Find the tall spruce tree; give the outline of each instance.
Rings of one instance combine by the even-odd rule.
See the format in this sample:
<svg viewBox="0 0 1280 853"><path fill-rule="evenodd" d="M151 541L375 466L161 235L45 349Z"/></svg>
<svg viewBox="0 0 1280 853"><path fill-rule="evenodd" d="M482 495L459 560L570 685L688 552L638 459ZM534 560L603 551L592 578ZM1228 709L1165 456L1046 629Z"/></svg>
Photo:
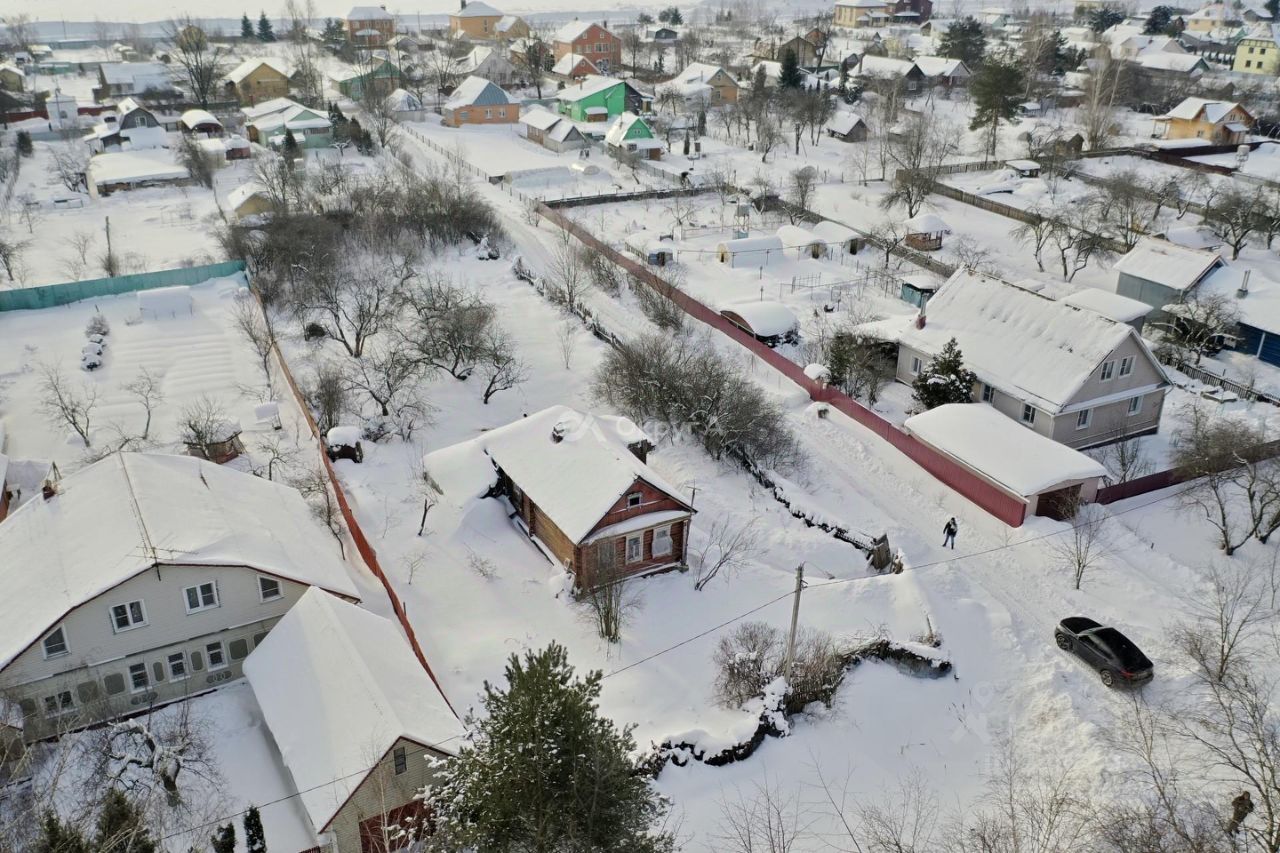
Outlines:
<svg viewBox="0 0 1280 853"><path fill-rule="evenodd" d="M981 24L976 18L969 16L951 24L941 38L938 52L943 56L964 61L970 68L975 68L983 59L986 49L986 37Z"/></svg>
<svg viewBox="0 0 1280 853"><path fill-rule="evenodd" d="M90 853L91 849L88 842L75 827L62 823L59 817L54 812L47 812L40 826L40 834L31 853Z"/></svg>
<svg viewBox="0 0 1280 853"><path fill-rule="evenodd" d="M275 42L276 40L272 24L266 15L265 11L261 11L257 26L257 38L263 42Z"/></svg>
<svg viewBox="0 0 1280 853"><path fill-rule="evenodd" d="M802 85L803 77L800 69L797 55L793 49L788 48L782 57L779 75L779 87L797 89Z"/></svg>
<svg viewBox="0 0 1280 853"><path fill-rule="evenodd" d="M156 853L156 843L151 838L141 810L118 789L112 788L106 793L100 808L95 841L92 849L97 853Z"/></svg>
<svg viewBox="0 0 1280 853"><path fill-rule="evenodd" d="M977 380L975 374L964 367L962 353L955 338L951 338L936 358L923 368L913 384L915 400L926 410L950 403L972 403L972 389Z"/></svg>
<svg viewBox="0 0 1280 853"><path fill-rule="evenodd" d="M467 726L474 734L472 742L446 763L443 783L432 791L439 835L448 849L472 849L495 853L547 853L576 850L598 853L667 853L675 848L673 836L653 829L666 808L631 758L635 745L630 728L620 730L598 712L601 676L598 670L576 678L563 646L553 643L544 650L510 658L505 669L506 687L484 684L484 714L468 716Z"/></svg>
<svg viewBox="0 0 1280 853"><path fill-rule="evenodd" d="M247 853L266 853L267 849L263 827L259 811L256 806L250 806L244 817L243 824L245 835L245 844Z"/></svg>
<svg viewBox="0 0 1280 853"><path fill-rule="evenodd" d="M997 153L999 138L999 129L1001 122L1014 124L1019 121L1024 82L1023 73L1018 65L1009 60L991 58L984 62L970 82L970 93L974 109L969 130L986 128L987 136L986 148L988 155L994 157Z"/></svg>
<svg viewBox="0 0 1280 853"><path fill-rule="evenodd" d="M216 832L210 839L212 853L235 853L236 839L235 827L233 823L229 823L218 828Z"/></svg>
<svg viewBox="0 0 1280 853"><path fill-rule="evenodd" d="M246 13L242 15L241 26L241 38L246 40L256 38L252 22Z"/></svg>

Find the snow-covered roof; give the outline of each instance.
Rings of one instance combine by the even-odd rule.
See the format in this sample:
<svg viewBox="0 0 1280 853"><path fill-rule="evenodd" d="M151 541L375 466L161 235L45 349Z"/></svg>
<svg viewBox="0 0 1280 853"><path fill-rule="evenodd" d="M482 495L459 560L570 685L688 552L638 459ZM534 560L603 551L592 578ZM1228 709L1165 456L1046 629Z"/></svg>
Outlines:
<svg viewBox="0 0 1280 853"><path fill-rule="evenodd" d="M393 20L393 17L385 8L377 6L355 6L349 12L346 19L350 21L387 20Z"/></svg>
<svg viewBox="0 0 1280 853"><path fill-rule="evenodd" d="M858 235L853 229L831 220L824 220L811 226L811 230L814 235L829 244L839 244L854 238Z"/></svg>
<svg viewBox="0 0 1280 853"><path fill-rule="evenodd" d="M503 13L481 0L472 0L462 8L454 12L450 13L452 17L461 18L492 17L502 17Z"/></svg>
<svg viewBox="0 0 1280 853"><path fill-rule="evenodd" d="M423 105L418 96L402 88L397 88L384 99L387 108L395 112L414 111L423 109Z"/></svg>
<svg viewBox="0 0 1280 853"><path fill-rule="evenodd" d="M554 126L557 122L561 121L561 117L541 107L534 107L524 112L519 119L520 122L528 126L544 131Z"/></svg>
<svg viewBox="0 0 1280 853"><path fill-rule="evenodd" d="M557 93L556 99L563 102L574 102L606 90L618 85L623 85L625 81L615 78L592 75L587 77L580 83L565 88Z"/></svg>
<svg viewBox="0 0 1280 853"><path fill-rule="evenodd" d="M767 235L751 236L726 240L718 244L718 248L722 248L731 254L735 254L747 252L780 251L784 248L782 241L777 235Z"/></svg>
<svg viewBox="0 0 1280 853"><path fill-rule="evenodd" d="M709 88L706 83L717 74L723 72L728 81L736 87L737 83L730 74L720 66L706 63L694 62L686 66L680 73L667 83L686 96L698 93Z"/></svg>
<svg viewBox="0 0 1280 853"><path fill-rule="evenodd" d="M1226 265L1211 272L1195 290L1199 294L1223 296L1231 299L1241 323L1273 334L1280 334L1280 284L1264 277L1256 270L1249 270L1239 265ZM1244 283L1248 271L1247 294L1242 297L1237 293Z"/></svg>
<svg viewBox="0 0 1280 853"><path fill-rule="evenodd" d="M427 454L423 464L448 499L460 505L483 496L496 481L495 464L574 542L580 542L639 478L687 505L687 497L629 451L628 444L648 439L642 430L627 418L586 414L559 404L487 432L474 439Z"/></svg>
<svg viewBox="0 0 1280 853"><path fill-rule="evenodd" d="M569 76L578 65L584 62L588 64L590 74L597 74L598 70L592 61L583 55L573 53L568 53L559 59L552 68L552 73L562 76Z"/></svg>
<svg viewBox="0 0 1280 853"><path fill-rule="evenodd" d="M755 335L763 337L781 336L798 327L798 318L785 304L774 301L744 300L723 305L720 309L721 313L731 312L741 318Z"/></svg>
<svg viewBox="0 0 1280 853"><path fill-rule="evenodd" d="M1170 228L1164 232L1163 237L1168 241L1183 247L1194 249L1215 249L1223 245L1223 240L1210 229L1202 226L1189 225Z"/></svg>
<svg viewBox="0 0 1280 853"><path fill-rule="evenodd" d="M935 356L952 337L957 339L966 365L984 382L1054 414L1069 405L1100 363L1129 337L1138 338L1134 328L977 272L957 270L928 302L923 329L912 323L897 333L900 343Z"/></svg>
<svg viewBox="0 0 1280 853"><path fill-rule="evenodd" d="M305 593L242 664L244 672L314 829L323 832L372 768L400 738L454 752L463 729L394 622L314 588ZM426 761L428 756L415 753L408 761Z"/></svg>
<svg viewBox="0 0 1280 853"><path fill-rule="evenodd" d="M202 109L191 109L182 113L180 120L181 124L188 129L194 129L199 126L203 125L212 124L221 127L222 123L211 113Z"/></svg>
<svg viewBox="0 0 1280 853"><path fill-rule="evenodd" d="M941 217L933 213L921 213L903 222L904 227L911 233L922 234L945 233L951 233L951 228Z"/></svg>
<svg viewBox="0 0 1280 853"><path fill-rule="evenodd" d="M230 208L234 211L247 201L256 196L267 196L266 188L256 180L250 180L230 190L227 195L227 201Z"/></svg>
<svg viewBox="0 0 1280 853"><path fill-rule="evenodd" d="M1212 252L1189 248L1169 241L1143 237L1130 251L1115 263L1114 270L1179 291L1184 291L1193 286L1211 270L1223 263L1222 258Z"/></svg>
<svg viewBox="0 0 1280 853"><path fill-rule="evenodd" d="M1193 54L1184 54L1165 52L1144 53L1133 60L1138 64L1148 69L1174 71L1184 73L1188 73L1199 68L1207 68L1207 64L1201 56Z"/></svg>
<svg viewBox="0 0 1280 853"><path fill-rule="evenodd" d="M500 33L509 31L517 24L523 22L521 17L514 15L503 15L495 25L495 30Z"/></svg>
<svg viewBox="0 0 1280 853"><path fill-rule="evenodd" d="M563 142L574 136L582 138L581 132L573 122L566 120L561 120L547 131L546 135L554 141Z"/></svg>
<svg viewBox="0 0 1280 853"><path fill-rule="evenodd" d="M858 63L857 74L881 77L894 77L905 76L914 66L913 61L870 55L863 55Z"/></svg>
<svg viewBox="0 0 1280 853"><path fill-rule="evenodd" d="M98 186L111 184L166 180L180 180L189 177L188 170L176 162L171 151L159 148L154 149L132 150L99 154L91 158L88 167L88 179Z"/></svg>
<svg viewBox="0 0 1280 853"><path fill-rule="evenodd" d="M590 21L574 20L563 25L554 33L552 40L554 42L572 42L585 34L594 22Z"/></svg>
<svg viewBox="0 0 1280 853"><path fill-rule="evenodd" d="M100 67L106 83L112 85L131 84L138 78L168 78L168 71L165 66L158 63L132 62L121 62L117 63L102 63Z"/></svg>
<svg viewBox="0 0 1280 853"><path fill-rule="evenodd" d="M775 231L785 248L808 248L814 244L823 242L811 231L796 225L784 224Z"/></svg>
<svg viewBox="0 0 1280 853"><path fill-rule="evenodd" d="M1030 497L1069 483L1104 477L1107 471L1101 464L1084 454L1035 432L984 403L943 405L908 418L904 425L907 430L925 443L947 454L1018 495Z"/></svg>
<svg viewBox="0 0 1280 853"><path fill-rule="evenodd" d="M1067 304L1093 311L1116 322L1131 323L1149 314L1152 309L1149 304L1115 293L1095 288L1087 287L1061 298L1061 301Z"/></svg>
<svg viewBox="0 0 1280 853"><path fill-rule="evenodd" d="M631 112L623 112L615 118L605 134L605 143L614 146L622 145L628 141L639 143L641 140L627 140L626 135L638 122L647 130L648 126L641 117Z"/></svg>
<svg viewBox="0 0 1280 853"><path fill-rule="evenodd" d="M247 59L225 75L225 79L234 84L238 84L261 66L265 66L286 77L290 76L288 64L280 60L272 58Z"/></svg>
<svg viewBox="0 0 1280 853"><path fill-rule="evenodd" d="M0 666L5 666L52 627L69 611L155 565L244 566L355 598L359 596L328 533L317 525L305 500L293 488L190 457L119 452L63 479L54 498L27 503L0 525L0 586L5 590L0 599Z"/></svg>
<svg viewBox="0 0 1280 853"><path fill-rule="evenodd" d="M475 105L495 105L520 103L495 83L481 77L469 76L456 88L448 100L443 105L443 109L454 109L463 108Z"/></svg>
<svg viewBox="0 0 1280 853"><path fill-rule="evenodd" d="M1236 102L1231 102L1212 100L1196 97L1188 97L1162 117L1172 119L1196 120L1202 117L1206 121L1215 124L1221 121L1231 112L1240 106Z"/></svg>
<svg viewBox="0 0 1280 853"><path fill-rule="evenodd" d="M282 133L286 130L298 131L311 129L322 130L333 126L327 115L297 104L282 110L255 119L250 122L258 131L260 135L270 136L275 133Z"/></svg>
<svg viewBox="0 0 1280 853"><path fill-rule="evenodd" d="M286 97L281 97L268 100L254 106L243 107L241 111L250 121L289 109L301 106L298 102Z"/></svg>
<svg viewBox="0 0 1280 853"><path fill-rule="evenodd" d="M962 60L943 57L926 55L915 57L914 61L916 66L923 72L926 77L964 77L971 76L968 67Z"/></svg>
<svg viewBox="0 0 1280 853"><path fill-rule="evenodd" d="M856 113L846 112L838 112L828 121L826 126L829 132L842 136L846 135L860 124L864 123L862 117Z"/></svg>

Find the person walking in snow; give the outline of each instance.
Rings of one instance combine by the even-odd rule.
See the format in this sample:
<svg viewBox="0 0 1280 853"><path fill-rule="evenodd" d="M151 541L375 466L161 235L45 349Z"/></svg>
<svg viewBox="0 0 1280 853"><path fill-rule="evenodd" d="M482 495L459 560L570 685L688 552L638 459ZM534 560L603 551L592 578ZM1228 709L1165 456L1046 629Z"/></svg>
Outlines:
<svg viewBox="0 0 1280 853"><path fill-rule="evenodd" d="M1251 814L1255 807L1249 791L1245 790L1232 801L1233 815L1227 826L1227 834L1234 836L1238 833L1244 820Z"/></svg>
<svg viewBox="0 0 1280 853"><path fill-rule="evenodd" d="M948 522L944 525L944 540L943 547L949 546L954 550L956 537L958 530L958 525L955 518L951 517Z"/></svg>

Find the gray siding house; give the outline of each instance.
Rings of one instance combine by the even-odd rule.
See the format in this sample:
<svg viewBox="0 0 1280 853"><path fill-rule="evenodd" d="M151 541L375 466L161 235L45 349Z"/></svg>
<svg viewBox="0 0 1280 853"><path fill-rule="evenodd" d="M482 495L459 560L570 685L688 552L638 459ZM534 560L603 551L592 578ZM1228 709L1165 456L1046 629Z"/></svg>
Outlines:
<svg viewBox="0 0 1280 853"><path fill-rule="evenodd" d="M1040 434L1078 450L1157 431L1169 381L1153 355L1132 326L979 273L960 270L940 288L914 322L892 335L898 343L897 380L910 384L953 337L959 342L965 365L977 375L973 400L983 402Z"/></svg>
<svg viewBox="0 0 1280 853"><path fill-rule="evenodd" d="M1185 247L1165 240L1144 237L1123 257L1114 265L1118 275L1116 293L1122 296L1137 300L1152 307L1157 317L1164 314L1164 306L1182 301L1186 294L1214 271L1226 265L1223 259L1213 252Z"/></svg>
<svg viewBox="0 0 1280 853"><path fill-rule="evenodd" d="M191 457L118 453L61 480L51 496L32 499L0 525L0 617L7 628L0 637L0 695L20 709L25 738L34 739L114 718L203 692L240 677L242 662L311 585L354 600L358 595L331 536L316 524L304 499L293 489Z"/></svg>

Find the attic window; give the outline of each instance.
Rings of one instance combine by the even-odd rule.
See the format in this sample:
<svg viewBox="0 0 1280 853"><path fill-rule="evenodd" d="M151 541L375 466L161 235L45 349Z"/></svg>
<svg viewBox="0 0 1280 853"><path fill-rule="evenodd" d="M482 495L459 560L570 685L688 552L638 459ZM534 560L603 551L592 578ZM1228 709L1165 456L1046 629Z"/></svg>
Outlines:
<svg viewBox="0 0 1280 853"><path fill-rule="evenodd" d="M627 508L631 508L640 507L642 500L642 494L638 492L631 493L626 496L626 504Z"/></svg>

